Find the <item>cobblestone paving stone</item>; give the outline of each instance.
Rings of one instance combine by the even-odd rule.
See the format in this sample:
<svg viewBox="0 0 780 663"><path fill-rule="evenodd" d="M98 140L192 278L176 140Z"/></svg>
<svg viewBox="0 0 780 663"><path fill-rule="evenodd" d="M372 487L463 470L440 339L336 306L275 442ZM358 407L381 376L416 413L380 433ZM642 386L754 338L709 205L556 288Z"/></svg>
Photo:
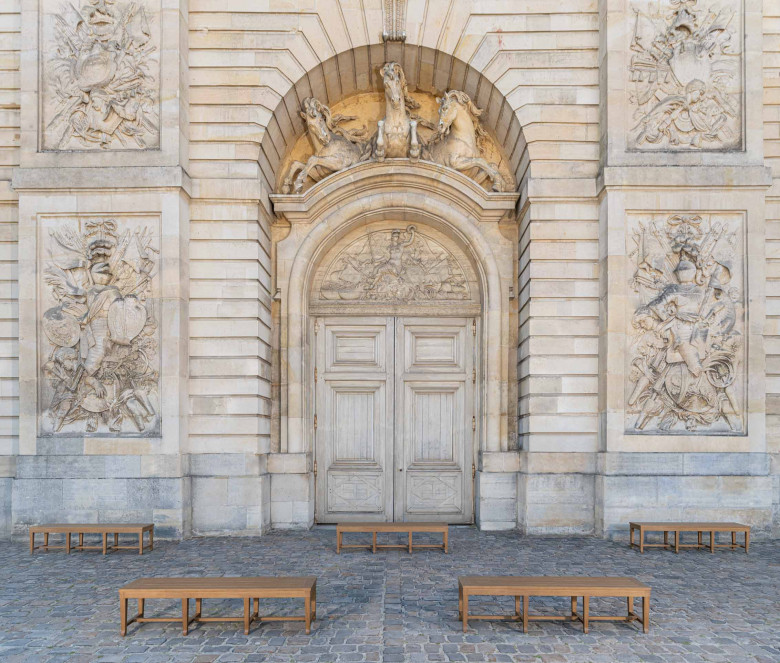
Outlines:
<svg viewBox="0 0 780 663"><path fill-rule="evenodd" d="M757 542L748 554L722 549L712 553L689 550L676 554L654 548L642 555L622 543L590 538L523 537L516 533L480 532L471 528L451 528L451 553L422 549L411 556L396 549L375 554L357 549L335 555L335 529L322 527L308 532L275 532L259 538L209 538L157 543L154 551L140 556L123 551L114 554L45 552L30 556L24 543L0 543L0 659L5 663L20 661L227 662L258 661L298 663L465 661L527 661L535 663L614 663L649 662L778 663L780 657L780 542ZM182 638L179 624L133 624L125 638L119 636L117 587L137 577L172 575L318 575L318 619L308 637L300 623L272 622L254 626L247 638L236 623L193 624L189 636ZM467 574L582 575L631 575L653 586L651 632L644 636L636 624L595 622L586 636L578 623L532 622L527 636L512 622L476 621L465 635L457 618L457 576ZM472 611L511 613L512 599L472 599ZM591 599L592 614L620 614L625 606L623 599ZM565 611L569 599L531 599L532 613ZM206 601L205 614L240 614L240 601ZM263 601L260 614L288 614L302 609L293 602ZM147 615L178 612L179 602L147 602Z"/></svg>

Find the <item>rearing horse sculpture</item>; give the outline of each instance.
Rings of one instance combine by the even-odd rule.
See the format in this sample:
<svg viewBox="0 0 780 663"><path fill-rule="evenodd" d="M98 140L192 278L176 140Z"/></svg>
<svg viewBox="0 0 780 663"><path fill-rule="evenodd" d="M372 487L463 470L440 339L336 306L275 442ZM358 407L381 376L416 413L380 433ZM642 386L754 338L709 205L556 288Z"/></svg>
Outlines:
<svg viewBox="0 0 780 663"><path fill-rule="evenodd" d="M419 104L409 95L405 75L399 62L388 62L381 69L385 92L385 118L378 121L378 131L374 141L374 155L380 162L387 158L419 158L421 148L417 134L417 117L412 115L412 111L419 108Z"/></svg>
<svg viewBox="0 0 780 663"><path fill-rule="evenodd" d="M316 182L330 174L341 170L359 162L367 160L371 157L371 149L369 143L359 142L366 132L365 128L359 129L347 129L340 126L344 122L356 119L350 116L332 115L329 108L314 98L304 98L300 115L304 120L315 152L305 163L298 161L292 163L282 186L282 193L299 193L309 176Z"/></svg>
<svg viewBox="0 0 780 663"><path fill-rule="evenodd" d="M463 172L475 169L482 172L491 179L493 191L505 191L505 184L496 164L490 163L483 156L478 142L488 136L477 120L483 112L475 106L467 94L461 91L452 90L445 93L439 101L439 118L435 133L426 146L424 158L454 169Z"/></svg>

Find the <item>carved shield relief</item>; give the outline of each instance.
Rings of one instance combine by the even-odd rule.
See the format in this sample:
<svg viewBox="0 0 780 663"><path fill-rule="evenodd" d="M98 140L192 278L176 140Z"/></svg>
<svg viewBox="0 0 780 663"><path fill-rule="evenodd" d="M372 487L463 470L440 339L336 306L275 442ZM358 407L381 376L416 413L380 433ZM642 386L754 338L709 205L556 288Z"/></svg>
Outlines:
<svg viewBox="0 0 780 663"><path fill-rule="evenodd" d="M39 376L38 388L39 435L50 437L155 437L160 435L160 404L159 218L145 215L114 217L85 216L81 217L39 216L38 261Z"/></svg>
<svg viewBox="0 0 780 663"><path fill-rule="evenodd" d="M39 147L43 151L143 150L160 148L160 0L119 0L108 2L80 0L70 3L41 0L40 92L41 106Z"/></svg>
<svg viewBox="0 0 780 663"><path fill-rule="evenodd" d="M461 314L479 312L479 291L473 269L466 255L452 240L430 227L397 222L377 224L350 234L337 243L323 259L315 277L311 297L311 303L316 312L348 312L388 310L401 313L407 309L419 311L422 306L433 311Z"/></svg>
<svg viewBox="0 0 780 663"><path fill-rule="evenodd" d="M744 217L738 213L681 213L631 214L628 220L627 248L629 286L626 359L625 424L627 433L665 435L746 435L746 354L747 350L744 264Z"/></svg>

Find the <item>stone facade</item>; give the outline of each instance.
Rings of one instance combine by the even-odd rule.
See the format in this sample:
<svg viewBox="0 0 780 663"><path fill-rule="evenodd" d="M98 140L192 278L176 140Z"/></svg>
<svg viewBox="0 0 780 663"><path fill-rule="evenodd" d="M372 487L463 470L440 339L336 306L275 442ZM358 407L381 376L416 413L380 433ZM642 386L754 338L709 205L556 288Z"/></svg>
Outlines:
<svg viewBox="0 0 780 663"><path fill-rule="evenodd" d="M374 429L389 446L390 515L408 507L398 470L436 477L435 460L464 486L462 513L485 528L611 536L624 530L628 519L732 519L750 522L759 537L780 534L780 8L760 0L537 0L525 2L309 2L90 0L65 5L52 0L8 0L0 11L0 533L19 536L30 523L48 520L154 520L163 536L224 533L258 534L270 528L306 527L317 521L328 469L318 465L323 416L319 378L368 394L367 380L383 384L391 407ZM351 322L350 374L326 371L317 354L319 326L339 315ZM371 375L360 325L384 325L388 363ZM400 430L415 413L392 411L410 389L427 422L451 422L436 438L430 426ZM421 482L413 493L446 501L441 482ZM450 402L464 402L468 419L453 417ZM416 448L408 467L396 461Z"/></svg>

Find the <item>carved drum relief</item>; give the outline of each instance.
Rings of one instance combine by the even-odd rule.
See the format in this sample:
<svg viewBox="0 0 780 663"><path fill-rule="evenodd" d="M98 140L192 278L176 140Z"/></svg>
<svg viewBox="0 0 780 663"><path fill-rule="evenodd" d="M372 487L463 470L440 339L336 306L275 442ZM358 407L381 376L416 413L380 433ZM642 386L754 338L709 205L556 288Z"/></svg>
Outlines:
<svg viewBox="0 0 780 663"><path fill-rule="evenodd" d="M344 305L365 309L387 306L427 306L435 308L456 308L459 314L479 303L475 276L468 260L459 248L431 228L401 223L383 223L351 234L339 242L324 259L315 277L311 296L312 305L320 310L339 305L339 311L344 311Z"/></svg>
<svg viewBox="0 0 780 663"><path fill-rule="evenodd" d="M40 147L41 151L130 150L157 149L160 144L159 118L160 46L160 0L77 0L73 3L60 3L53 0L41 0L40 79L41 108Z"/></svg>
<svg viewBox="0 0 780 663"><path fill-rule="evenodd" d="M87 217L71 218L41 216L39 220L38 302L39 318L39 435L46 436L152 437L160 435L159 390L160 365L159 272L159 219L155 217Z"/></svg>
<svg viewBox="0 0 780 663"><path fill-rule="evenodd" d="M625 420L626 432L635 434L746 435L746 396L745 392L746 326L744 263L744 217L738 213L685 213L632 214L628 218L627 253L630 272Z"/></svg>
<svg viewBox="0 0 780 663"><path fill-rule="evenodd" d="M628 148L637 151L740 151L743 146L743 12L741 0L664 0L653 2L635 0L631 3L630 58L628 68L628 105L630 114Z"/></svg>

